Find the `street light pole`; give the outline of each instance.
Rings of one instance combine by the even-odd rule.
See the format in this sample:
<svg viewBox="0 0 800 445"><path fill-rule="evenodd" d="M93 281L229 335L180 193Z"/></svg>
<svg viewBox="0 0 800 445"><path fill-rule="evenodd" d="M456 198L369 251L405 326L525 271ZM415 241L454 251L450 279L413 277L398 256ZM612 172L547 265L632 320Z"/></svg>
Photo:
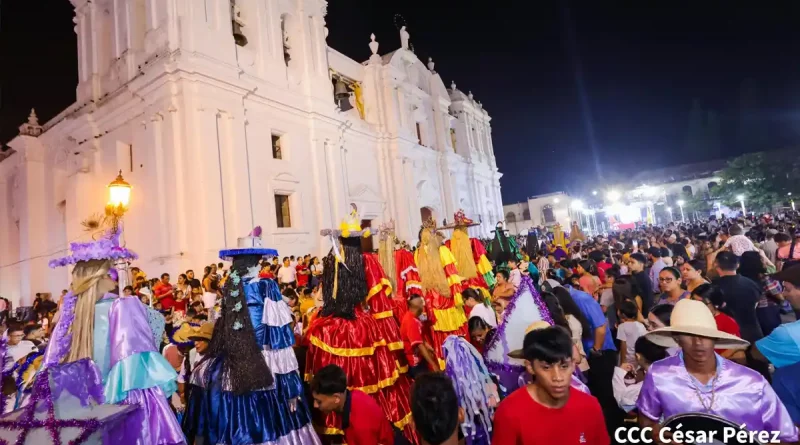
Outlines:
<svg viewBox="0 0 800 445"><path fill-rule="evenodd" d="M685 201L683 200L678 200L677 203L679 205L681 216L681 221L684 222L685 222L685 220L683 206L685 203Z"/></svg>
<svg viewBox="0 0 800 445"><path fill-rule="evenodd" d="M667 211L669 212L670 222L673 222L674 220L672 209L672 207L667 207Z"/></svg>
<svg viewBox="0 0 800 445"><path fill-rule="evenodd" d="M743 215L744 216L748 215L747 214L744 199L744 195L738 195L737 198L740 202Z"/></svg>

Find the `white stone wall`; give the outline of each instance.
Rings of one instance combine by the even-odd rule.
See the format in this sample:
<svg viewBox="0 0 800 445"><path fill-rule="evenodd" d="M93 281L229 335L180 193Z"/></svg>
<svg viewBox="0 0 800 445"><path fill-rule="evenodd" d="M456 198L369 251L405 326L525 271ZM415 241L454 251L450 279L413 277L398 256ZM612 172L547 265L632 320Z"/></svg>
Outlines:
<svg viewBox="0 0 800 445"><path fill-rule="evenodd" d="M440 222L461 208L484 225L472 229L475 236L488 236L496 221L502 219L499 178L492 147L490 117L477 101L456 88L446 89L441 79L405 47L360 64L327 47L324 0L238 1L248 43L245 47L235 46L231 32L229 0L117 0L74 0L78 38L79 74L76 103L44 126L46 131L40 137L20 136L9 143L16 152L0 163L0 296L29 305L35 292L58 292L68 285L68 270L48 271L46 261L66 254L66 243L86 239L80 222L93 213L103 212L108 185L119 171L134 187L129 211L125 217L125 242L141 256L137 264L152 275L167 271L174 276L192 267L199 276L204 265L216 260L219 249L232 246L256 224L263 227L265 243L285 255L324 254L330 245L318 235L321 228L337 226L355 203L363 219L371 220L373 226L394 219L400 239L416 242L423 206ZM364 120L355 109L341 113L333 102L331 72L361 83L365 107ZM274 193L289 194L292 228L277 228ZM282 136L283 159L272 159L271 135ZM284 41L290 46L291 61L284 62ZM456 147L451 143L450 128L456 129ZM417 123L423 140L417 139Z"/></svg>

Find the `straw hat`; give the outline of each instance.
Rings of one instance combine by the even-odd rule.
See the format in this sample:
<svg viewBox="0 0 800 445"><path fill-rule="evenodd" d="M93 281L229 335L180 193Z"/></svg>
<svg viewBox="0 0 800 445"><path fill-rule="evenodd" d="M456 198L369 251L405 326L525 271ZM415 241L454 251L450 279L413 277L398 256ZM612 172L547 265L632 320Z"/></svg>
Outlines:
<svg viewBox="0 0 800 445"><path fill-rule="evenodd" d="M749 346L749 342L734 335L723 332L718 329L713 315L706 305L702 302L690 299L683 299L676 303L671 315L671 326L657 329L647 334L647 338L655 344L665 347L678 347L677 343L672 336L676 334L685 334L715 339L715 348L720 349L744 349Z"/></svg>
<svg viewBox="0 0 800 445"><path fill-rule="evenodd" d="M552 326L548 322L541 320L534 322L527 327L525 331L526 341L527 339L527 334L535 330L544 329ZM513 350L507 354L509 358L524 359L524 355L523 352L525 348L525 342L524 340L522 349Z"/></svg>
<svg viewBox="0 0 800 445"><path fill-rule="evenodd" d="M174 342L184 343L196 340L203 340L210 341L213 335L214 323L208 322L210 323L204 323L198 326L191 325L190 323L184 323L173 335Z"/></svg>

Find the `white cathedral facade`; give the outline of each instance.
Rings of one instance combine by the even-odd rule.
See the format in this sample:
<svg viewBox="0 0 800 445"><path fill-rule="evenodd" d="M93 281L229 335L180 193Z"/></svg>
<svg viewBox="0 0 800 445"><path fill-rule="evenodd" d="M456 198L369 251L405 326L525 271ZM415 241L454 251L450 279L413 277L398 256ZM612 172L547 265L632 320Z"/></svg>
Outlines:
<svg viewBox="0 0 800 445"><path fill-rule="evenodd" d="M81 221L103 211L107 198L106 185L120 173L133 187L130 208L124 219L126 244L141 255L137 264L152 276L168 271L174 277L190 268L201 276L203 266L217 260L218 249L233 246L256 225L263 227L265 244L285 255L324 254L330 243L318 235L321 228L337 227L355 205L364 223L376 230L381 223L393 221L399 238L414 244L423 218L450 219L459 208L483 224L472 229L475 236L487 236L503 214L489 115L473 97L443 83L432 62L422 63L409 48L409 33L401 29L401 48L381 56L376 37L364 36L373 55L365 62L354 61L326 45L326 0L73 0L80 76L74 104L42 126L33 115L9 144L12 150L0 155L0 296L28 306L36 292L58 292L69 284L67 270L50 271L48 260L65 254L68 243L86 238Z"/></svg>

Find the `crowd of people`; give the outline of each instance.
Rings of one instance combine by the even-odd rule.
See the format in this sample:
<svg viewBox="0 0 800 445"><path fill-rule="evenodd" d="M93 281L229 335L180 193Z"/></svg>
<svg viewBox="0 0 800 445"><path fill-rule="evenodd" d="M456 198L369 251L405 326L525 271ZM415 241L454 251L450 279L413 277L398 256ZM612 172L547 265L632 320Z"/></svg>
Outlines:
<svg viewBox="0 0 800 445"><path fill-rule="evenodd" d="M636 425L653 427L653 438L663 443L671 417L683 414L712 415L749 431L774 433L782 443L797 443L800 418L800 269L800 227L795 214L708 220L640 227L591 237L574 226L568 237L559 227L533 229L518 243L498 225L493 240L466 239L466 227L474 224L461 213L451 227L424 226L414 249L397 243L390 226L380 232L382 252L361 252L358 237L371 235L355 226L333 233L340 243L323 259L306 255L280 257L257 246L250 252L220 255L228 261L205 266L201 278L188 269L173 282L169 272L150 278L145 271L132 267L133 282L120 292L163 315L166 324L158 350L175 371L177 390L166 397L188 443L328 443L369 444L604 444L625 442L626 430ZM47 306L34 321L8 324L6 374L18 381L45 351L49 335L59 321L53 305ZM4 383L7 411L20 406L22 388ZM502 342L504 363L491 358ZM249 418L240 424L223 416ZM250 403L258 414L239 405ZM531 305L521 301L530 293Z"/></svg>

